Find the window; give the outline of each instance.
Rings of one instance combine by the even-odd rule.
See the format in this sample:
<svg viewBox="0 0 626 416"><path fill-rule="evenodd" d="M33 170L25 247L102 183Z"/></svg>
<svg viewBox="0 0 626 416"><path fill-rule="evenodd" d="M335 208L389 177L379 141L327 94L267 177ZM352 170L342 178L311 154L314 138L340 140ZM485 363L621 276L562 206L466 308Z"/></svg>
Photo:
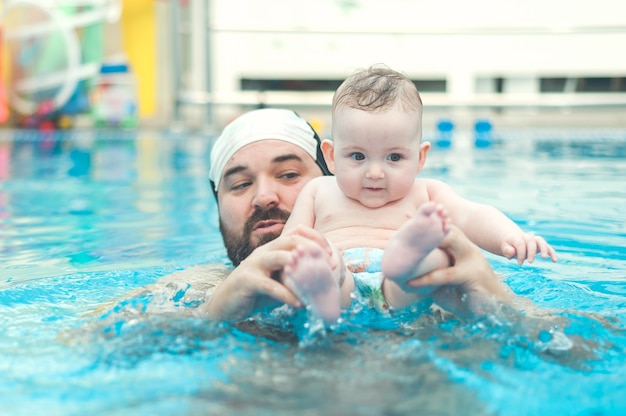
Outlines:
<svg viewBox="0 0 626 416"><path fill-rule="evenodd" d="M601 93L626 92L626 77L580 77L571 79L575 82L575 92L580 93L584 93L588 92L593 93ZM540 79L540 91L543 93L565 92L565 88L568 80L566 77L545 77Z"/></svg>
<svg viewBox="0 0 626 416"><path fill-rule="evenodd" d="M248 78L242 78L240 81L240 88L244 91L335 91L343 81L334 79L325 80L321 79L270 79ZM424 80L413 80L419 92L446 92L447 84L445 79L428 79Z"/></svg>

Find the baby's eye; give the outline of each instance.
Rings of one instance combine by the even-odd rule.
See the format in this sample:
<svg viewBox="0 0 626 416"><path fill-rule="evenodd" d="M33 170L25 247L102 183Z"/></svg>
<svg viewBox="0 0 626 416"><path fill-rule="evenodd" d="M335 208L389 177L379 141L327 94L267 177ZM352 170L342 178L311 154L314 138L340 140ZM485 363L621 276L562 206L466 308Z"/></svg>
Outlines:
<svg viewBox="0 0 626 416"><path fill-rule="evenodd" d="M355 152L350 154L351 158L358 161L363 160L364 160L365 157L363 153L359 152Z"/></svg>
<svg viewBox="0 0 626 416"><path fill-rule="evenodd" d="M388 156L388 160L395 162L399 161L403 158L401 154L395 153L393 153Z"/></svg>

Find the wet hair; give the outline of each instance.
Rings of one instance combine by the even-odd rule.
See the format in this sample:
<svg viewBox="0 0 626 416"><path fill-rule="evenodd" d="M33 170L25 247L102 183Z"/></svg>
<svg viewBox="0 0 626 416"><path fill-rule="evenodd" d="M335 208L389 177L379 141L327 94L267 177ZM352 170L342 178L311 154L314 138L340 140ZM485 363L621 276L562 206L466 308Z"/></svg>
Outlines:
<svg viewBox="0 0 626 416"><path fill-rule="evenodd" d="M417 111L421 119L423 105L418 91L414 83L404 74L380 64L357 71L347 78L338 88L333 97L332 106L333 120L337 108L344 105L355 109L373 112L383 112L399 104L404 111Z"/></svg>

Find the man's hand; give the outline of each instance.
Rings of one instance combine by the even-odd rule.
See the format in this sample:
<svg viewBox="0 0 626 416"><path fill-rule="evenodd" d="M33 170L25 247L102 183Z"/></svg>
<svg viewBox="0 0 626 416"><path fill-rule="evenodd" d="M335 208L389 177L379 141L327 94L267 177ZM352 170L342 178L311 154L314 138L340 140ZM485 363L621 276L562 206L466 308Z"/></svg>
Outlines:
<svg viewBox="0 0 626 416"><path fill-rule="evenodd" d="M456 314L463 315L474 315L484 310L482 303L488 302L493 303L496 299L510 304L510 296L489 264L478 247L471 242L457 227L451 225L451 230L441 243L440 248L447 252L451 258L453 266L443 269L438 269L408 282L409 286L417 288L428 287L433 287L433 300L440 306Z"/></svg>
<svg viewBox="0 0 626 416"><path fill-rule="evenodd" d="M236 321L244 319L250 315L256 308L269 301L278 304L286 304L299 308L303 306L297 296L284 285L277 277L284 267L291 259L291 251L299 246L315 245L320 246L330 254L332 251L324 237L316 231L307 227L299 226L274 240L254 250L221 284L216 287L208 301L200 307L204 315L210 319L229 321Z"/></svg>

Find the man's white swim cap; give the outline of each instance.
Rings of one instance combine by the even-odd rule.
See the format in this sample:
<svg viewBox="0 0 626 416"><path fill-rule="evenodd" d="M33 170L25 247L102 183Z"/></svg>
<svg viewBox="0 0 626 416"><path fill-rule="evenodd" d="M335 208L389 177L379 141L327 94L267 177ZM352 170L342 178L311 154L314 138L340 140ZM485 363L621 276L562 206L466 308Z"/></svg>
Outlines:
<svg viewBox="0 0 626 416"><path fill-rule="evenodd" d="M245 146L254 142L273 139L291 143L305 150L318 165L324 175L330 174L323 157L320 146L321 141L314 129L302 118L293 111L284 109L260 109L251 111L240 116L225 127L221 135L216 139L211 151L209 177L216 193L218 188L224 168L236 152Z"/></svg>

